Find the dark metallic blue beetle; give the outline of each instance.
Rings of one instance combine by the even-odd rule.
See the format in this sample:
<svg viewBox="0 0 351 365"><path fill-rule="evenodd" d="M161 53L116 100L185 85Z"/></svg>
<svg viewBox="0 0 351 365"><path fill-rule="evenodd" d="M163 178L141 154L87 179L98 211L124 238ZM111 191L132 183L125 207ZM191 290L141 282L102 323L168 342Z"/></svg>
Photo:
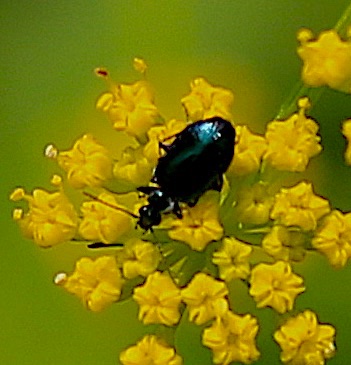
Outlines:
<svg viewBox="0 0 351 365"><path fill-rule="evenodd" d="M198 121L188 126L182 131L175 135L175 140L169 145L160 142L160 147L166 152L165 156L160 157L151 181L159 186L138 187L138 191L148 195L148 204L140 208L137 225L146 230L152 230L152 226L160 225L162 213L173 212L178 218L182 218L182 213L179 205L180 201L194 207L198 200L207 190L221 191L223 183L223 175L226 171L234 155L235 131L231 123L219 117L214 117L209 119Z"/></svg>

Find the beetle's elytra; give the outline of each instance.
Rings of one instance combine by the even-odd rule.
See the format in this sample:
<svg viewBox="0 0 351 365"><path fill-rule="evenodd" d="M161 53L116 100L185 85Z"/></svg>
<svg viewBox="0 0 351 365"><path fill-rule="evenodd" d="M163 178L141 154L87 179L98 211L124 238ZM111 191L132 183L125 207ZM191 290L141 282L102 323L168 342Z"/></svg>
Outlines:
<svg viewBox="0 0 351 365"><path fill-rule="evenodd" d="M231 123L219 117L215 117L199 121L189 125L182 131L175 135L175 139L170 145L160 143L160 147L167 153L159 159L151 181L159 186L138 187L138 190L148 195L148 204L140 208L139 213L138 225L146 231L161 223L161 214L165 212L172 212L179 218L183 217L179 205L180 201L193 207L200 197L208 190L221 190L223 183L223 175L229 166L234 154L235 130Z"/></svg>

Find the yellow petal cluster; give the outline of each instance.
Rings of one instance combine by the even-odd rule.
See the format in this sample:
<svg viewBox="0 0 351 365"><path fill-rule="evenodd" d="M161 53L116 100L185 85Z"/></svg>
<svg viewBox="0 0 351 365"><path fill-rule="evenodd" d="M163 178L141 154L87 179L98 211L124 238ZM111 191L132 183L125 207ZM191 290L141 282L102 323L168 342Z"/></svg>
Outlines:
<svg viewBox="0 0 351 365"><path fill-rule="evenodd" d="M134 229L135 223L132 217L125 213L113 208L113 206L119 207L118 206L115 196L109 193L101 193L98 197L99 201L95 200L83 202L81 207L82 219L79 226L79 233L84 239L92 241L98 241L106 244L111 243L115 243L125 234Z"/></svg>
<svg viewBox="0 0 351 365"><path fill-rule="evenodd" d="M306 252L304 244L305 242L305 237L302 231L290 231L287 227L279 225L275 225L267 235L263 238L262 243L262 247L264 251L276 260L291 261L301 261L304 257Z"/></svg>
<svg viewBox="0 0 351 365"><path fill-rule="evenodd" d="M181 291L182 299L186 304L189 311L189 320L198 325L203 324L217 316L222 316L228 309L228 302L226 297L228 293L228 289L224 282L215 279L211 276L201 272L196 274L186 288Z"/></svg>
<svg viewBox="0 0 351 365"><path fill-rule="evenodd" d="M56 282L69 292L79 297L86 306L92 311L97 312L102 310L106 307L119 299L123 283L122 275L113 256L101 256L94 260L85 256L78 261L77 260L74 272L69 276L62 279Z"/></svg>
<svg viewBox="0 0 351 365"><path fill-rule="evenodd" d="M150 159L155 159L155 163L162 154L162 150L160 147L160 143L171 144L175 138L175 136L183 130L187 125L187 122L175 119L171 119L162 125L158 125L151 127L147 133L148 139L144 152L146 156Z"/></svg>
<svg viewBox="0 0 351 365"><path fill-rule="evenodd" d="M234 98L232 93L230 90L219 87L212 86L208 81L203 78L196 78L190 83L191 93L181 99L182 104L186 111L187 115L192 121L196 121L211 118L217 116L229 121L233 118L230 111Z"/></svg>
<svg viewBox="0 0 351 365"><path fill-rule="evenodd" d="M139 305L139 313L138 318L145 324L164 324L169 326L174 325L179 322L180 316L179 308L181 301L181 294L180 289L176 286L171 278L167 273L162 273L157 271L148 276L145 283L141 286L135 288L134 291L133 298Z"/></svg>
<svg viewBox="0 0 351 365"><path fill-rule="evenodd" d="M124 278L131 279L139 275L145 277L154 272L157 268L162 258L160 252L158 248L155 244L135 238L132 238L126 242L125 247L123 251L122 264L122 270Z"/></svg>
<svg viewBox="0 0 351 365"><path fill-rule="evenodd" d="M260 225L265 223L269 220L271 207L272 207L274 200L273 196L270 195L268 191L268 185L262 182L260 182L250 186L244 187L239 191L236 205L234 211L236 215L239 222L246 224L255 224Z"/></svg>
<svg viewBox="0 0 351 365"><path fill-rule="evenodd" d="M149 85L146 81L138 81L132 84L111 84L111 91L105 93L100 96L96 104L96 107L106 113L114 128L118 131L124 131L128 134L136 138L140 143L146 143L146 134L150 127L158 123L159 114L154 102L154 96Z"/></svg>
<svg viewBox="0 0 351 365"><path fill-rule="evenodd" d="M129 183L136 187L148 185L150 181L153 174L153 171L157 163L158 153L156 149L154 150L154 154L150 156L151 149L146 150L146 146L141 145L141 146L135 148L133 147L127 147L123 152L119 160L114 163L113 170L113 174L116 179Z"/></svg>
<svg viewBox="0 0 351 365"><path fill-rule="evenodd" d="M34 240L35 243L42 247L50 247L72 239L75 235L77 230L78 218L74 208L62 190L52 193L46 191L42 189L35 189L31 195L25 193L22 188L18 188L10 196L11 200L17 201L23 199L28 202L28 210L25 214L21 208L14 211L14 217L19 225L25 237Z"/></svg>
<svg viewBox="0 0 351 365"><path fill-rule="evenodd" d="M303 98L299 100L299 111L283 121L277 120L268 123L265 135L266 140L268 145L267 150L264 156L264 160L268 162L276 169L286 171L301 172L305 170L311 157L317 155L322 149L320 143L320 138L317 134L319 128L317 123L313 120L305 116L305 111L309 106L308 98Z"/></svg>
<svg viewBox="0 0 351 365"><path fill-rule="evenodd" d="M256 346L255 339L259 328L256 318L251 316L250 314L242 315L238 315L228 310L223 317L217 317L217 318L210 327L204 330L202 340L203 344L211 349L213 353L213 363L215 364L228 365L234 362L249 364L255 361L259 358L260 354Z"/></svg>
<svg viewBox="0 0 351 365"><path fill-rule="evenodd" d="M309 86L316 87L327 85L331 88L351 94L351 44L350 40L342 40L334 29L321 32L316 39L310 30L306 29L301 29L298 33L298 40L301 42L297 52L303 62L302 75L303 82Z"/></svg>
<svg viewBox="0 0 351 365"><path fill-rule="evenodd" d="M130 347L123 351L120 355L120 360L123 365L182 365L183 363L182 358L176 353L174 349L169 346L162 340L153 335L146 335L135 345Z"/></svg>
<svg viewBox="0 0 351 365"><path fill-rule="evenodd" d="M283 363L291 365L324 365L328 359L334 356L336 350L334 345L335 329L330 325L318 323L317 315L309 310L307 310L289 319L275 332L274 337L282 351L280 357Z"/></svg>
<svg viewBox="0 0 351 365"><path fill-rule="evenodd" d="M317 231L312 241L313 247L326 256L331 265L337 268L344 267L351 256L351 213L344 214L338 210L334 210L323 220L322 224Z"/></svg>
<svg viewBox="0 0 351 365"><path fill-rule="evenodd" d="M57 158L58 165L67 173L67 178L71 186L77 189L87 187L97 187L102 186L105 181L111 178L112 174L112 158L106 148L99 144L92 135L87 134L76 141L72 149L65 151L59 151Z"/></svg>
<svg viewBox="0 0 351 365"><path fill-rule="evenodd" d="M290 188L282 188L279 193L275 197L275 201L270 216L274 220L276 220L282 224L288 226L298 226L305 230L312 230L316 229L318 219L330 212L330 206L328 200L314 194L312 184L312 183L303 181Z"/></svg>
<svg viewBox="0 0 351 365"><path fill-rule="evenodd" d="M255 266L252 270L250 280L250 290L249 292L256 302L258 308L267 307L271 307L279 313L283 313L292 310L295 298L306 289L303 285L303 279L299 276L293 273L290 264L282 261L279 261L271 265L262 263Z"/></svg>
<svg viewBox="0 0 351 365"><path fill-rule="evenodd" d="M218 203L216 197L218 195L213 192L209 192L200 198L199 202L192 208L183 209L183 215L182 219L174 219L171 223L171 228L168 232L169 237L175 240L182 241L188 244L193 250L202 251L212 240L219 240L223 235L223 228L219 221Z"/></svg>
<svg viewBox="0 0 351 365"><path fill-rule="evenodd" d="M262 156L263 156L267 148L267 146L265 138L257 134L252 133L247 126L235 126L236 136L236 141L235 148L234 157L230 166L229 167L228 172L231 172L237 175L244 175L255 172L260 168Z"/></svg>
<svg viewBox="0 0 351 365"><path fill-rule="evenodd" d="M250 270L249 257L252 251L252 247L245 243L233 237L225 237L222 241L222 246L220 250L214 252L212 262L218 266L219 272L219 277L227 282L237 278L245 279L249 276Z"/></svg>

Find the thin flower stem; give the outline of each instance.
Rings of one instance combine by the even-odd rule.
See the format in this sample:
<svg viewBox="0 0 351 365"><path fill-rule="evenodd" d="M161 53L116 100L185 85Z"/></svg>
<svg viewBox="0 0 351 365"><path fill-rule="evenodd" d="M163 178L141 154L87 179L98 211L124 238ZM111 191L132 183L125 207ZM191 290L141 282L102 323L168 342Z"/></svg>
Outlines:
<svg viewBox="0 0 351 365"><path fill-rule="evenodd" d="M340 33L344 33L351 24L351 2L349 5L343 13L338 21L335 26L334 29Z"/></svg>
<svg viewBox="0 0 351 365"><path fill-rule="evenodd" d="M316 104L323 93L326 89L326 87L315 88L311 88L304 85L302 81L299 81L294 88L286 100L282 105L279 110L275 118L276 119L284 119L290 116L294 112L296 111L296 107L298 99L304 96L306 96L310 99L312 107ZM348 28L351 24L351 2L341 16L334 28L339 34L344 35L346 34Z"/></svg>

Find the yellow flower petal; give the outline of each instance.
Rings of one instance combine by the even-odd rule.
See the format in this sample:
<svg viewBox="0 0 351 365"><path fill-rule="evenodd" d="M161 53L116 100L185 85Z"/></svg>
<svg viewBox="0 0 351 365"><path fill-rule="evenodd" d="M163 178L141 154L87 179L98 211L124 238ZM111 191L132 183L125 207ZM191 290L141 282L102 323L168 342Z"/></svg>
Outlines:
<svg viewBox="0 0 351 365"><path fill-rule="evenodd" d="M227 298L228 290L225 284L221 281L217 280L206 274L202 273L198 273L193 278L191 282L181 291L182 299L188 307L189 313L189 320L198 325L200 325L218 316L222 316L228 309L228 305Z"/></svg>
<svg viewBox="0 0 351 365"><path fill-rule="evenodd" d="M302 80L308 85L313 87L326 85L337 90L349 93L351 92L351 42L342 40L335 30L329 30L321 32L317 39L313 39L312 33L308 30L303 29L297 34L301 44L297 51L304 64L302 70Z"/></svg>
<svg viewBox="0 0 351 365"><path fill-rule="evenodd" d="M330 208L328 200L314 194L311 183L303 181L290 188L282 188L275 198L275 201L270 215L272 219L277 220L282 224L288 226L298 226L305 230L314 230L317 226L317 220L330 212Z"/></svg>
<svg viewBox="0 0 351 365"><path fill-rule="evenodd" d="M167 273L155 272L147 277L146 281L143 285L134 289L133 299L140 305L138 318L145 324L158 323L170 326L178 323L180 316L179 308L181 300L180 290L177 287Z"/></svg>
<svg viewBox="0 0 351 365"><path fill-rule="evenodd" d="M269 306L276 310L279 313L283 313L292 310L296 296L304 291L303 280L301 277L293 273L290 264L282 261L276 263L271 265L261 263L257 265L252 269L250 281L250 294L257 303L257 307L260 308Z"/></svg>
<svg viewBox="0 0 351 365"><path fill-rule="evenodd" d="M274 120L267 125L265 137L268 144L267 150L263 158L278 170L300 172L306 169L310 158L318 154L322 149L319 136L317 136L318 128L317 123L305 116L305 110L309 105L304 98L299 100L300 111L287 119L282 121Z"/></svg>
<svg viewBox="0 0 351 365"><path fill-rule="evenodd" d="M66 277L62 280L56 282L69 292L78 296L87 307L89 309L93 311L100 311L112 303L117 301L120 296L123 280L120 271L117 266L115 258L111 256L103 256L93 260L90 258L84 257L77 261L75 269L71 276Z"/></svg>
<svg viewBox="0 0 351 365"><path fill-rule="evenodd" d="M334 356L335 352L334 338L335 334L335 330L331 325L319 324L317 318L316 314L309 310L307 310L287 320L274 334L274 338L278 343L282 351L280 357L282 362L293 365L308 364L325 364L325 360L326 360Z"/></svg>
<svg viewBox="0 0 351 365"><path fill-rule="evenodd" d="M322 224L317 231L314 238L312 240L312 244L317 250L325 255L333 267L339 268L344 267L351 256L351 213L344 214L338 210L334 210L323 220Z"/></svg>
<svg viewBox="0 0 351 365"><path fill-rule="evenodd" d="M101 145L90 135L85 135L76 141L72 149L67 151L60 151L57 157L57 162L63 170L67 172L67 177L69 182L74 188L95 187L102 186L104 182L112 177L112 158L109 154L106 148Z"/></svg>
<svg viewBox="0 0 351 365"><path fill-rule="evenodd" d="M228 311L223 317L219 317L214 321L212 325L204 330L202 340L203 344L211 349L213 353L213 363L216 364L228 365L233 362L237 362L249 364L255 361L259 358L260 354L256 346L255 340L258 330L258 324L256 319L249 314L241 316Z"/></svg>
<svg viewBox="0 0 351 365"><path fill-rule="evenodd" d="M190 83L191 91L189 95L183 97L181 101L189 117L192 121L196 121L211 118L217 116L229 121L233 118L230 111L233 101L233 95L231 91L220 87L215 87L210 84L203 78L197 78Z"/></svg>
<svg viewBox="0 0 351 365"><path fill-rule="evenodd" d="M169 237L175 240L184 241L193 249L201 252L211 241L220 239L223 234L223 228L219 222L218 208L218 204L216 199L217 195L213 192L207 192L194 207L185 209L183 211L183 219L174 219L171 223L172 228L168 232Z"/></svg>
<svg viewBox="0 0 351 365"><path fill-rule="evenodd" d="M130 347L123 351L120 355L120 360L123 365L182 365L183 363L182 358L176 353L174 349L170 347L162 340L153 335L146 335L135 345Z"/></svg>
<svg viewBox="0 0 351 365"><path fill-rule="evenodd" d="M227 237L222 240L223 243L221 249L215 252L214 251L212 262L218 266L219 270L219 275L221 279L228 282L236 278L245 279L247 278L250 272L250 265L248 260L250 255L252 251L252 247L247 244L232 237Z"/></svg>

